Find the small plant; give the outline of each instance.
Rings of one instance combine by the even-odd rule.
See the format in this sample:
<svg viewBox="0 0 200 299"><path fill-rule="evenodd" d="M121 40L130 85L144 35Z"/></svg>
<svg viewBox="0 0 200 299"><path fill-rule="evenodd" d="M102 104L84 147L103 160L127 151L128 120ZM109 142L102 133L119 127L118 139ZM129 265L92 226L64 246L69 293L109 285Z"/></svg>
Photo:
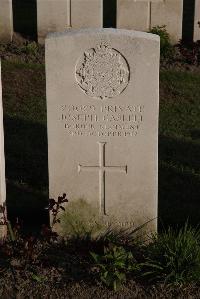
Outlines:
<svg viewBox="0 0 200 299"><path fill-rule="evenodd" d="M36 55L38 51L38 46L36 42L26 42L22 48L21 47L22 52L28 55Z"/></svg>
<svg viewBox="0 0 200 299"><path fill-rule="evenodd" d="M160 36L160 50L161 58L168 59L173 59L174 53L174 49L170 41L170 37L169 34L166 29L166 25L162 25L164 26L157 26L153 27L150 31L150 33L155 34Z"/></svg>
<svg viewBox="0 0 200 299"><path fill-rule="evenodd" d="M98 269L98 273L100 277L101 281L109 287L111 287L116 291L126 279L126 276L129 272L138 271L139 267L139 266L133 257L132 253L131 252L127 252L122 246L118 246L110 244L109 246L104 248L104 250L103 254L97 254L91 251L91 255Z"/></svg>
<svg viewBox="0 0 200 299"><path fill-rule="evenodd" d="M34 273L30 273L31 275L32 280L38 283L41 283L46 281L47 280L44 276L38 275Z"/></svg>
<svg viewBox="0 0 200 299"><path fill-rule="evenodd" d="M51 241L56 241L58 237L58 235L56 231L53 231L55 225L61 221L59 217L60 211L65 211L65 209L63 206L64 203L68 202L68 200L65 193L63 193L63 195L58 197L58 198L57 202L55 199L49 199L49 203L47 207L46 208L49 212L51 215L51 222L50 226L46 225L42 225L41 234L45 241L46 241L49 243L51 243Z"/></svg>
<svg viewBox="0 0 200 299"><path fill-rule="evenodd" d="M52 230L55 224L60 222L58 215L60 210L65 210L62 204L69 201L64 193L62 196L58 197L58 200L50 199L48 208L52 215L52 223L51 227L43 226L41 232L43 239L42 241L38 238L32 235L23 236L21 230L21 226L18 219L17 219L16 223L12 226L7 218L5 205L0 205L0 225L7 227L8 236L4 239L1 247L0 248L0 254L3 258L7 268L11 270L12 275L15 285L17 282L17 270L22 269L31 269L33 265L38 265L41 263L40 259L43 253L52 245L52 241L57 241L58 234ZM38 282L42 282L44 277L32 273L31 275L32 279Z"/></svg>
<svg viewBox="0 0 200 299"><path fill-rule="evenodd" d="M54 227L56 223L60 223L60 218L58 218L58 217L60 210L65 211L65 209L62 205L67 202L68 202L68 198L67 200L66 195L65 193L61 196L59 196L57 201L54 199L49 199L49 204L47 208L51 213L52 215L51 228L53 228Z"/></svg>
<svg viewBox="0 0 200 299"><path fill-rule="evenodd" d="M143 276L147 277L152 281L156 280L168 283L180 284L193 281L200 281L200 230L189 227L187 223L183 228L179 230L175 230L170 228L165 232L157 237L153 237L153 242L146 249L147 255L146 262L142 266Z"/></svg>

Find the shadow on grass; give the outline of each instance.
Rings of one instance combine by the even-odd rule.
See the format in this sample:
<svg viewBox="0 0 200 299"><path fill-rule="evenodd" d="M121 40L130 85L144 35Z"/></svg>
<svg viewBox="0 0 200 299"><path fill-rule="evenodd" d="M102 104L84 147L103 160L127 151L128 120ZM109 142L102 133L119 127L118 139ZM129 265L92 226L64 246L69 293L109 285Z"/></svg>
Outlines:
<svg viewBox="0 0 200 299"><path fill-rule="evenodd" d="M46 213L43 208L47 205L48 199L48 168L47 145L47 134L45 125L38 123L29 122L18 118L11 118L6 115L4 120L5 140L6 173L7 183L7 192L8 214L11 220L17 217L21 218L25 223L30 224L34 222L35 224L48 222Z"/></svg>
<svg viewBox="0 0 200 299"><path fill-rule="evenodd" d="M193 225L198 225L200 221L200 143L197 137L196 140L182 139L178 139L164 136L160 136L159 141L159 211L160 227L170 225L174 226L183 224L188 220L189 223ZM200 135L196 130L195 137Z"/></svg>
<svg viewBox="0 0 200 299"><path fill-rule="evenodd" d="M47 194L34 191L34 190L27 188L22 185L16 185L11 182L7 181L7 197L8 219L15 225L17 218L21 224L22 221L22 228L23 232L30 232L34 234L40 232L42 224L49 224L49 217L48 212L45 208L48 202L48 198Z"/></svg>

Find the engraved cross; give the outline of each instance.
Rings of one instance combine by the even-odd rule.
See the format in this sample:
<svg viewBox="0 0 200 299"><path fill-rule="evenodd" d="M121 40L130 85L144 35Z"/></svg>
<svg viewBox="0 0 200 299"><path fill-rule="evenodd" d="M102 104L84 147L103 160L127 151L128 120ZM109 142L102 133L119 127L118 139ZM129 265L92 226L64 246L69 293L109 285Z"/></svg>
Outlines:
<svg viewBox="0 0 200 299"><path fill-rule="evenodd" d="M71 16L72 18L71 14L72 6L71 0L67 0L67 28L71 28L72 27L72 23Z"/></svg>
<svg viewBox="0 0 200 299"><path fill-rule="evenodd" d="M105 163L105 148L106 142L98 142L99 148L99 165L89 166L78 165L78 170L79 174L81 171L90 171L88 172L94 171L98 171L99 173L99 196L100 212L105 215L106 215L106 211L105 194L105 173L108 172L118 172L127 173L127 166L106 166Z"/></svg>
<svg viewBox="0 0 200 299"><path fill-rule="evenodd" d="M154 2L157 3L166 1L164 0L136 0L136 2L147 2L148 6L148 11L147 26L148 30L151 30L152 26L152 6Z"/></svg>

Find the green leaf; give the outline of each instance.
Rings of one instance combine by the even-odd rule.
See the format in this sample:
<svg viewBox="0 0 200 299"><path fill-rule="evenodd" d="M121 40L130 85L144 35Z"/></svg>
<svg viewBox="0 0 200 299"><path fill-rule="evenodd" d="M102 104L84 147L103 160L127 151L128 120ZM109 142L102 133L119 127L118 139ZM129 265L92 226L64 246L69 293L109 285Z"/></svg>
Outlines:
<svg viewBox="0 0 200 299"><path fill-rule="evenodd" d="M121 281L125 280L126 279L126 275L123 273L121 273L117 272L116 275L119 279Z"/></svg>
<svg viewBox="0 0 200 299"><path fill-rule="evenodd" d="M90 254L93 258L95 262L99 262L100 258L99 255L95 254L94 252L90 252Z"/></svg>
<svg viewBox="0 0 200 299"><path fill-rule="evenodd" d="M39 276L33 273L31 275L32 279L40 283L41 282L45 280L46 279L42 276Z"/></svg>

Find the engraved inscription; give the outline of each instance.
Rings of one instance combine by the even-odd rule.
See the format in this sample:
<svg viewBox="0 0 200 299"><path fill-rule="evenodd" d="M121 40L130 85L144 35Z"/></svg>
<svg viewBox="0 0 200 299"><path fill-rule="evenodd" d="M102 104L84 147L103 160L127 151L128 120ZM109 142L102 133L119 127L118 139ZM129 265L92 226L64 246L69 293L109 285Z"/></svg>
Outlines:
<svg viewBox="0 0 200 299"><path fill-rule="evenodd" d="M78 165L78 172L85 171L98 171L99 173L99 197L100 213L106 215L106 207L105 188L105 174L107 171L110 172L120 172L127 173L127 166L106 166L105 163L105 148L106 142L98 142L99 146L99 165L89 166Z"/></svg>
<svg viewBox="0 0 200 299"><path fill-rule="evenodd" d="M129 82L130 78L130 74L129 67L126 60L121 53L105 44L102 44L94 48L87 50L83 55L78 61L77 63L75 72L76 80L79 86L84 93L91 97L99 99L103 99L112 98L122 93L122 92L127 86Z"/></svg>
<svg viewBox="0 0 200 299"><path fill-rule="evenodd" d="M101 224L102 225L103 225L110 228L115 226L124 227L128 227L126 228L133 227L135 226L135 222L131 221L123 221L125 222L117 221L105 221L103 218ZM82 226L86 224L92 227L94 227L99 223L95 221L80 221L76 220L73 222L77 224L75 225Z"/></svg>
<svg viewBox="0 0 200 299"><path fill-rule="evenodd" d="M62 123L65 130L68 135L73 136L78 136L109 137L131 137L136 136L141 125L143 121L144 113L144 105L103 105L99 106L95 105L62 105L59 114L60 114L59 118Z"/></svg>

